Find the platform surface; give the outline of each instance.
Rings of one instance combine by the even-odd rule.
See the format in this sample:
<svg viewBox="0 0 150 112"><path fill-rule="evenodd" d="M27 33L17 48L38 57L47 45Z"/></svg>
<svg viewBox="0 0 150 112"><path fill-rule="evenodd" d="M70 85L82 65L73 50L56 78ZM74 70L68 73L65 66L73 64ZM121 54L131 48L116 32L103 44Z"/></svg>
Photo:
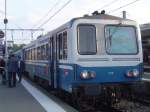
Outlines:
<svg viewBox="0 0 150 112"><path fill-rule="evenodd" d="M36 100L22 85L23 84L16 84L18 85L14 88L8 88L8 86L4 85L3 86L1 82L0 83L0 112L46 112L45 110Z"/></svg>
<svg viewBox="0 0 150 112"><path fill-rule="evenodd" d="M67 104L56 97L48 93L41 88L37 87L36 84L35 84L30 81L28 81L24 79L23 78L21 83L17 83L16 87L12 88L8 88L8 86L7 85L3 85L1 81L1 75L0 77L0 112L77 112L77 110L76 110Z"/></svg>

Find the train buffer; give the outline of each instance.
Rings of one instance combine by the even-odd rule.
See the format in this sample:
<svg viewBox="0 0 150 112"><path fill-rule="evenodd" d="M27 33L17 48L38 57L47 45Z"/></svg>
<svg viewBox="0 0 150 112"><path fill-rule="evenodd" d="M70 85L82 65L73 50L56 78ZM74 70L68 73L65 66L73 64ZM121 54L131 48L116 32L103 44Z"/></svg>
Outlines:
<svg viewBox="0 0 150 112"><path fill-rule="evenodd" d="M77 112L76 110L69 106L65 103L57 98L47 93L46 95L44 91L43 93L42 90L38 89L30 83L28 82L24 79L22 80L21 84L19 83L16 84L18 85L14 88L9 88L5 85L3 85L0 77L0 112Z"/></svg>

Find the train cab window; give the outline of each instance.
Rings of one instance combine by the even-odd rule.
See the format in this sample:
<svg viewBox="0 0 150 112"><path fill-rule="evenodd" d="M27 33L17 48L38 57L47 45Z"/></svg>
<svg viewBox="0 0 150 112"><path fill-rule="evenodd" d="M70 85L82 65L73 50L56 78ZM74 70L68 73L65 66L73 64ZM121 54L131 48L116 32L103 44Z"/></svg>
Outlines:
<svg viewBox="0 0 150 112"><path fill-rule="evenodd" d="M92 55L96 54L97 50L96 39L96 29L94 25L90 25L80 24L82 25L78 25L78 50L79 54L84 55Z"/></svg>
<svg viewBox="0 0 150 112"><path fill-rule="evenodd" d="M105 28L106 45L106 49L107 53L112 54L136 54L138 51L136 36L136 32L135 27L129 26L119 26L111 25L107 25Z"/></svg>

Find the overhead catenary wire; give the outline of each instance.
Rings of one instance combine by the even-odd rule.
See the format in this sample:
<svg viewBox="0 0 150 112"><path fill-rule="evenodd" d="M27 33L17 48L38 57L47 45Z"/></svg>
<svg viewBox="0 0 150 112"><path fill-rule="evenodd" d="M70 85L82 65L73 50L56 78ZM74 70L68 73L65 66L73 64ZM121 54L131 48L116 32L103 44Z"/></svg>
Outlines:
<svg viewBox="0 0 150 112"><path fill-rule="evenodd" d="M107 14L112 13L118 10L128 6L137 2L141 0L136 0L134 1L129 3L121 6L118 8L112 10L108 12L109 13Z"/></svg>
<svg viewBox="0 0 150 112"><path fill-rule="evenodd" d="M0 13L4 14L6 13L2 10L0 10Z"/></svg>
<svg viewBox="0 0 150 112"><path fill-rule="evenodd" d="M47 17L50 12L60 3L60 0L56 0L58 1L48 10L46 14L37 21L35 25L33 25L33 28L36 27L39 23L40 22Z"/></svg>
<svg viewBox="0 0 150 112"><path fill-rule="evenodd" d="M38 27L39 28L40 28L46 24L55 16L64 8L73 0L69 0L59 9L51 16Z"/></svg>
<svg viewBox="0 0 150 112"><path fill-rule="evenodd" d="M98 11L101 10L106 9L104 8L108 7L117 2L121 0L112 0L112 1L104 5L100 8L99 7Z"/></svg>

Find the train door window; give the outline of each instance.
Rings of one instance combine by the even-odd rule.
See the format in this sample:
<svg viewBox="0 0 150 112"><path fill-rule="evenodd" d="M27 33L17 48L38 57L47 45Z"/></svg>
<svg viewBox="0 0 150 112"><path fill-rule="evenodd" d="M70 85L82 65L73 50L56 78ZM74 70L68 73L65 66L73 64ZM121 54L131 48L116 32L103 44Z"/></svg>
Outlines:
<svg viewBox="0 0 150 112"><path fill-rule="evenodd" d="M58 36L59 38L58 44L60 45L58 47L59 51L58 49L59 53L58 52L59 59L62 59L63 55L62 48L63 48L62 44L63 46L62 41L63 36L61 32Z"/></svg>
<svg viewBox="0 0 150 112"><path fill-rule="evenodd" d="M96 29L94 25L90 25L80 24L82 25L78 25L78 30L77 28L78 32L78 50L79 54L84 55L92 55L96 54L97 50L96 39Z"/></svg>
<svg viewBox="0 0 150 112"><path fill-rule="evenodd" d="M59 42L60 35L61 34L57 35L56 40L57 44L56 42L57 47L56 45L57 53L57 59L59 59L59 50L60 52L59 45L60 47Z"/></svg>
<svg viewBox="0 0 150 112"><path fill-rule="evenodd" d="M65 32L67 31L63 32L63 41L62 42L63 48L62 52L63 50L63 59L67 59L67 32Z"/></svg>

